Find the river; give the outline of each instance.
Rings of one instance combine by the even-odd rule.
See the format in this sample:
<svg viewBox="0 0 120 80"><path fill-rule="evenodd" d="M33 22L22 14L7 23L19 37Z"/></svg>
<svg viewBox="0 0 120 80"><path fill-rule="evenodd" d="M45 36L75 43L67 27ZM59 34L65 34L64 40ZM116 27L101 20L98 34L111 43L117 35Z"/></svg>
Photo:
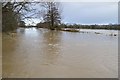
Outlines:
<svg viewBox="0 0 120 80"><path fill-rule="evenodd" d="M118 76L118 31L114 30L91 30L81 29L80 32L74 32L56 31L52 31L45 29L27 28L29 29L19 28L16 33L11 33L11 35L9 35L3 34L2 40L3 46L2 44L3 50L2 58L3 62L2 75L5 78L34 78L117 78ZM117 34L117 36L110 36L111 32ZM95 31L99 32L99 34L95 33Z"/></svg>

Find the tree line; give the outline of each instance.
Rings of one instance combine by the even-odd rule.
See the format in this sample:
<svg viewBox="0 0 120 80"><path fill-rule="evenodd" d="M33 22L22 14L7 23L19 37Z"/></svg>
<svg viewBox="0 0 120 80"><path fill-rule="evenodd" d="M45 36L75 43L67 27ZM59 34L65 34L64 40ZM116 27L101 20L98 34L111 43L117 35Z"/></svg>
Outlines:
<svg viewBox="0 0 120 80"><path fill-rule="evenodd" d="M59 2L35 2L36 3L27 2L23 1L25 2L14 2L10 1L12 2L2 2L2 30L3 32L12 31L16 30L18 27L25 27L25 23L24 20L26 19L30 19L34 18L30 15L28 17L28 13L33 13L33 16L37 14L37 15L41 15L40 13L38 13L34 14L36 13L33 11L38 9L34 9L32 8L31 10L31 6L34 4L35 6L35 4L39 4L40 5L39 8L44 8L44 11L39 11L43 14L42 15L42 22L49 24L48 25L47 29L48 27L51 31L52 30L56 29L61 22L61 18L59 10Z"/></svg>
<svg viewBox="0 0 120 80"><path fill-rule="evenodd" d="M22 2L15 2L9 1L11 2L2 2L2 31L4 32L13 31L17 29L19 27L26 27L25 24L25 19L29 20L35 17L35 18L41 18L40 24L39 22L36 26L38 28L47 28L51 30L56 30L54 29L60 30L62 28L66 28L83 29L107 29L111 30L112 29L116 30L120 30L120 25L115 24L103 25L84 25L76 24L70 25L62 23L61 22L61 10L60 6L61 8L60 2L53 2L55 1L49 2L24 2L26 1ZM39 5L40 11L33 6L35 5ZM42 8L43 10L40 9ZM36 17L35 16L36 14ZM39 16L41 17L38 17Z"/></svg>
<svg viewBox="0 0 120 80"><path fill-rule="evenodd" d="M93 25L86 25L74 24L72 25L68 24L70 25L66 24L63 23L59 25L58 26L59 31L60 29L65 28L78 29L101 29L114 30L120 30L120 25L116 24L108 25L95 25L97 24ZM35 26L38 28L47 28L48 27L47 23L39 23Z"/></svg>
<svg viewBox="0 0 120 80"><path fill-rule="evenodd" d="M74 24L72 25L64 24L59 25L62 27L60 28L70 28L83 29L101 29L114 30L120 30L120 25L116 24L112 24L104 25L95 25L97 24L93 25L86 25Z"/></svg>

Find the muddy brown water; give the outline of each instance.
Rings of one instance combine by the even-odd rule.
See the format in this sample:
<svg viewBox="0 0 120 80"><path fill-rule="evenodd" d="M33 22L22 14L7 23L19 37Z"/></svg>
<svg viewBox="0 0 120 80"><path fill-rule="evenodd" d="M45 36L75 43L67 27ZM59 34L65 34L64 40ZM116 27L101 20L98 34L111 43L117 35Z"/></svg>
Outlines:
<svg viewBox="0 0 120 80"><path fill-rule="evenodd" d="M2 64L3 62L2 75L5 78L55 78L117 78L118 76L118 37L116 36L111 36L102 34L88 33L76 33L72 32L56 31L52 31L45 29L37 29L33 28L25 29L21 28L17 30L17 33L14 33L10 35L7 35L3 34L2 41L3 45Z"/></svg>
<svg viewBox="0 0 120 80"><path fill-rule="evenodd" d="M2 33L0 33L0 80L2 76Z"/></svg>

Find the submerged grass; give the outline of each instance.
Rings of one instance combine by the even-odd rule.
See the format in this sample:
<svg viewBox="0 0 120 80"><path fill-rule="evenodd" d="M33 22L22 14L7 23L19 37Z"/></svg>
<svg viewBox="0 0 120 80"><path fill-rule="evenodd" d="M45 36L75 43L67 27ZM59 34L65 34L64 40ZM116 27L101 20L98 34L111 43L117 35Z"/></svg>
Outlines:
<svg viewBox="0 0 120 80"><path fill-rule="evenodd" d="M81 32L79 30L75 29L61 29L61 31L73 32Z"/></svg>

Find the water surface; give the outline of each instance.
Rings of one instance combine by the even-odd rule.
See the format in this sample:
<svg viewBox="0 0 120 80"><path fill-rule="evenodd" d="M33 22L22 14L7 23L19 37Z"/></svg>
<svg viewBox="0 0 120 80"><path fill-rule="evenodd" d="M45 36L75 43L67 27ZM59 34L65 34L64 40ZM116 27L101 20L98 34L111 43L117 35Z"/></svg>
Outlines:
<svg viewBox="0 0 120 80"><path fill-rule="evenodd" d="M16 78L21 78L19 77L28 78L78 78L117 78L118 76L118 37L116 36L112 36L101 34L96 34L92 32L88 33L76 33L72 32L56 31L52 31L45 29L39 29L31 28L25 29L21 28L17 30L17 33L12 33L11 35L7 35L3 34L3 77ZM106 32L108 32L107 29ZM117 33L117 31L114 32Z"/></svg>

